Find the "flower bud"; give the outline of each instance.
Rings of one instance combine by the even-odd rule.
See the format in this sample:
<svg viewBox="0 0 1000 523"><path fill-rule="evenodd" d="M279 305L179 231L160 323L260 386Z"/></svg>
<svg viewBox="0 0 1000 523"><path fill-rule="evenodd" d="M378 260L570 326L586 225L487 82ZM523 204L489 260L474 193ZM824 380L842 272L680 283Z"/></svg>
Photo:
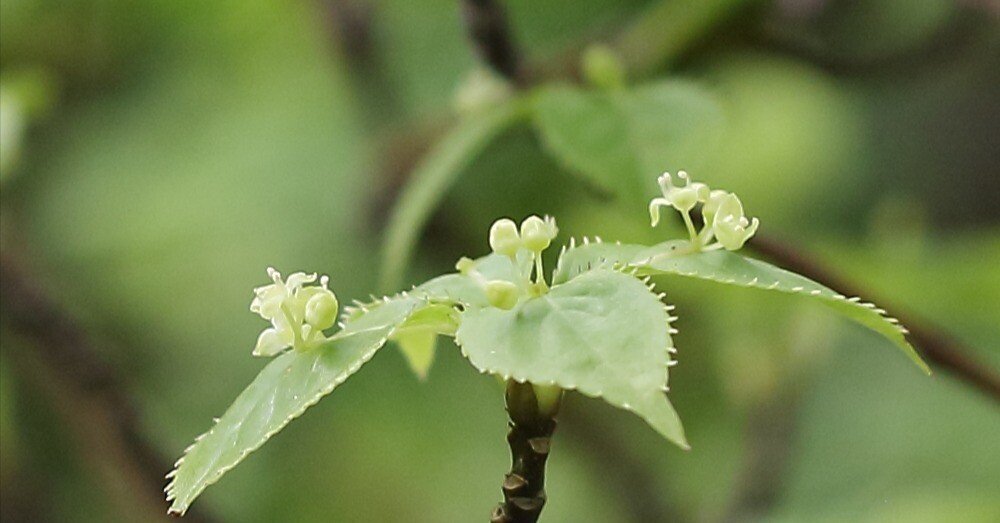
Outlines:
<svg viewBox="0 0 1000 523"><path fill-rule="evenodd" d="M589 83L599 88L608 90L622 88L625 84L626 74L620 58L615 53L612 49L604 45L594 45L585 50L582 59L582 66L583 74Z"/></svg>
<svg viewBox="0 0 1000 523"><path fill-rule="evenodd" d="M472 71L461 80L456 90L453 102L454 109L461 115L473 114L493 107L511 97L512 89L508 82L491 71L479 68Z"/></svg>
<svg viewBox="0 0 1000 523"><path fill-rule="evenodd" d="M464 256L456 262L455 267L460 273L466 275L473 269L475 264L474 260Z"/></svg>
<svg viewBox="0 0 1000 523"><path fill-rule="evenodd" d="M490 229L489 238L489 242L492 250L496 253L512 257L516 254L521 245L521 239L518 234L518 229L516 223L505 217L494 222Z"/></svg>
<svg viewBox="0 0 1000 523"><path fill-rule="evenodd" d="M558 230L555 224L555 220L549 216L544 219L534 215L525 219L521 225L521 237L525 247L534 252L538 253L545 250L551 244L551 240L556 236Z"/></svg>
<svg viewBox="0 0 1000 523"><path fill-rule="evenodd" d="M324 330L333 326L336 322L339 306L338 300L332 291L324 290L314 295L306 302L305 311L305 319L307 323L319 330Z"/></svg>
<svg viewBox="0 0 1000 523"><path fill-rule="evenodd" d="M485 287L485 291L487 298L491 305L499 309L508 310L513 308L517 303L519 297L517 287L511 282L503 280L494 280L487 283Z"/></svg>
<svg viewBox="0 0 1000 523"><path fill-rule="evenodd" d="M532 386L538 407L539 413L545 416L554 417L558 412L561 400L563 396L563 389L555 385L543 385L533 384Z"/></svg>

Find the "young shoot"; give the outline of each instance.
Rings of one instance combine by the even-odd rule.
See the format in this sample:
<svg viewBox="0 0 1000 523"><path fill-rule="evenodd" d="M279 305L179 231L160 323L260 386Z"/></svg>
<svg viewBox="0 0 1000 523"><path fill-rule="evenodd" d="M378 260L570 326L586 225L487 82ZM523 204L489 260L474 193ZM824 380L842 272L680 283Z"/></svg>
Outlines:
<svg viewBox="0 0 1000 523"><path fill-rule="evenodd" d="M929 370L904 337L907 331L875 305L845 296L804 277L736 253L758 229L758 219L747 219L738 196L693 181L681 170L677 186L668 173L657 179L664 195L649 202L652 225L658 224L660 207L672 207L681 214L690 238L647 246L572 239L561 251L550 281L546 277L541 256L559 233L554 218L529 216L519 224L505 217L494 222L489 231L491 254L475 259L464 257L455 264L458 272L439 276L411 290L346 307L338 325L339 304L325 277L296 271L285 280L275 269L267 269L272 283L255 289L250 309L272 324L259 335L253 355L274 357L214 425L191 445L168 475L167 495L172 513L183 514L199 494L304 411L355 373L390 341L398 345L415 373L421 378L428 372L439 336L452 337L471 366L500 380L505 387L512 466L502 482L503 502L493 511L491 522L536 521L545 505L544 470L563 394L571 390L635 414L660 435L684 449L689 448L679 417L667 397L669 371L676 363L674 306L664 303L667 294L655 291L649 277L670 274L718 284L750 287L808 297L886 337L925 370ZM701 204L702 230L696 228L691 212ZM339 331L326 335L337 324Z"/></svg>

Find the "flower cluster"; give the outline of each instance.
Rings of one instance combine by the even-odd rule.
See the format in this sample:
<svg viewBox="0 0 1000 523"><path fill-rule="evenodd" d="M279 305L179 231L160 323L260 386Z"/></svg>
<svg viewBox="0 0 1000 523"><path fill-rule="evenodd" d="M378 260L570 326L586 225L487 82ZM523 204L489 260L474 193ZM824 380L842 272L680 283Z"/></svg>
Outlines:
<svg viewBox="0 0 1000 523"><path fill-rule="evenodd" d="M527 251L531 257L533 265L528 267L527 274L519 273L519 282L503 280L488 280L475 269L474 262L467 258L460 259L456 265L456 269L475 280L484 290L491 306L507 310L513 308L525 293L543 294L548 288L544 278L541 253L548 248L559 231L554 218L547 216L543 218L533 215L522 221L519 229L514 221L507 218L499 219L492 224L489 234L489 243L494 253L506 256L510 259L516 271L521 271L522 266L518 260L518 254ZM535 282L531 281L532 266L535 274Z"/></svg>
<svg viewBox="0 0 1000 523"><path fill-rule="evenodd" d="M283 280L281 274L273 268L268 268L267 272L273 283L253 289L255 295L249 309L271 323L272 327L265 329L260 335L253 353L256 356L273 356L290 347L300 350L312 348L326 340L322 331L331 328L336 322L339 306L336 296L328 288L328 276L319 277L319 285L305 286L317 281L317 275L298 272L289 275L287 280Z"/></svg>
<svg viewBox="0 0 1000 523"><path fill-rule="evenodd" d="M670 173L665 173L657 179L663 196L652 199L649 206L651 225L655 227L659 221L659 207L672 207L681 214L690 236L691 243L695 250L712 250L722 248L733 251L740 249L757 231L760 221L756 218L748 219L745 215L741 201L735 194L722 190L711 190L705 183L693 182L685 171L678 171L677 176L684 184L676 186ZM690 213L699 203L702 204L703 227L701 232L697 232ZM713 238L719 240L714 244L709 244Z"/></svg>

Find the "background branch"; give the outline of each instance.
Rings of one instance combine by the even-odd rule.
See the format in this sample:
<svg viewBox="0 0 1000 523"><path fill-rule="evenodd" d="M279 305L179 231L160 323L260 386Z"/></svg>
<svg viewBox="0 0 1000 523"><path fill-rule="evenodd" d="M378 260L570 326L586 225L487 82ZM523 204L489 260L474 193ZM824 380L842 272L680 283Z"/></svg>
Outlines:
<svg viewBox="0 0 1000 523"><path fill-rule="evenodd" d="M1000 375L977 360L972 349L964 345L942 329L925 319L894 311L897 319L911 331L908 337L922 355L935 367L942 369L996 401L1000 402ZM864 295L866 299L890 305L893 301L871 296L869 292L861 292L859 286L840 277L812 258L788 245L765 235L756 235L748 244L752 249L783 267L821 283L847 296Z"/></svg>
<svg viewBox="0 0 1000 523"><path fill-rule="evenodd" d="M402 110L398 94L388 74L376 25L376 10L372 3L362 0L319 0L318 7L326 27L332 53L341 59L348 73L348 80L353 83L353 90L364 113L362 120L370 132L380 132L394 120Z"/></svg>
<svg viewBox="0 0 1000 523"><path fill-rule="evenodd" d="M731 499L721 521L727 523L760 520L766 518L778 501L785 485L796 434L796 428L801 400L801 394L796 383L786 377L772 396L753 401L745 412L742 442L741 464L736 474Z"/></svg>
<svg viewBox="0 0 1000 523"><path fill-rule="evenodd" d="M523 85L528 81L520 52L515 43L508 24L505 11L499 0L462 0L461 7L467 35L481 59L495 71L516 85Z"/></svg>
<svg viewBox="0 0 1000 523"><path fill-rule="evenodd" d="M34 284L35 280L22 268L21 262L6 252L0 253L0 309L4 330L29 343L8 352L18 374L47 398L86 458L88 467L95 471L110 492L125 520L158 521L168 519L162 494L163 476L171 467L157 452L139 428L139 415L121 380L112 367L100 358L83 329ZM196 522L211 521L204 513L193 513L187 519Z"/></svg>

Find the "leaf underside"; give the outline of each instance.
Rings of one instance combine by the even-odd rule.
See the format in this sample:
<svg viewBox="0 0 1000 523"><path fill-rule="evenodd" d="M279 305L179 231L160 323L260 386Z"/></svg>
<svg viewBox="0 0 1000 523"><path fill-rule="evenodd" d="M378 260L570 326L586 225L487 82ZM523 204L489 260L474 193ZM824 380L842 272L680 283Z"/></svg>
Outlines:
<svg viewBox="0 0 1000 523"><path fill-rule="evenodd" d="M182 515L199 494L309 407L334 389L374 356L398 326L404 322L423 301L415 298L405 298L385 303L370 313L360 315L323 345L307 351L289 351L273 359L238 397L209 431L198 438L177 463L166 489L167 498L172 501L169 512Z"/></svg>
<svg viewBox="0 0 1000 523"><path fill-rule="evenodd" d="M482 372L542 385L553 385L603 399L616 407L635 412L666 438L684 448L688 448L680 421L665 395L672 344L669 324L670 318L663 305L644 283L630 275L608 269L595 269L562 285L554 286L546 295L523 301L508 311L492 308L471 308L463 313L456 337L464 355Z"/></svg>

